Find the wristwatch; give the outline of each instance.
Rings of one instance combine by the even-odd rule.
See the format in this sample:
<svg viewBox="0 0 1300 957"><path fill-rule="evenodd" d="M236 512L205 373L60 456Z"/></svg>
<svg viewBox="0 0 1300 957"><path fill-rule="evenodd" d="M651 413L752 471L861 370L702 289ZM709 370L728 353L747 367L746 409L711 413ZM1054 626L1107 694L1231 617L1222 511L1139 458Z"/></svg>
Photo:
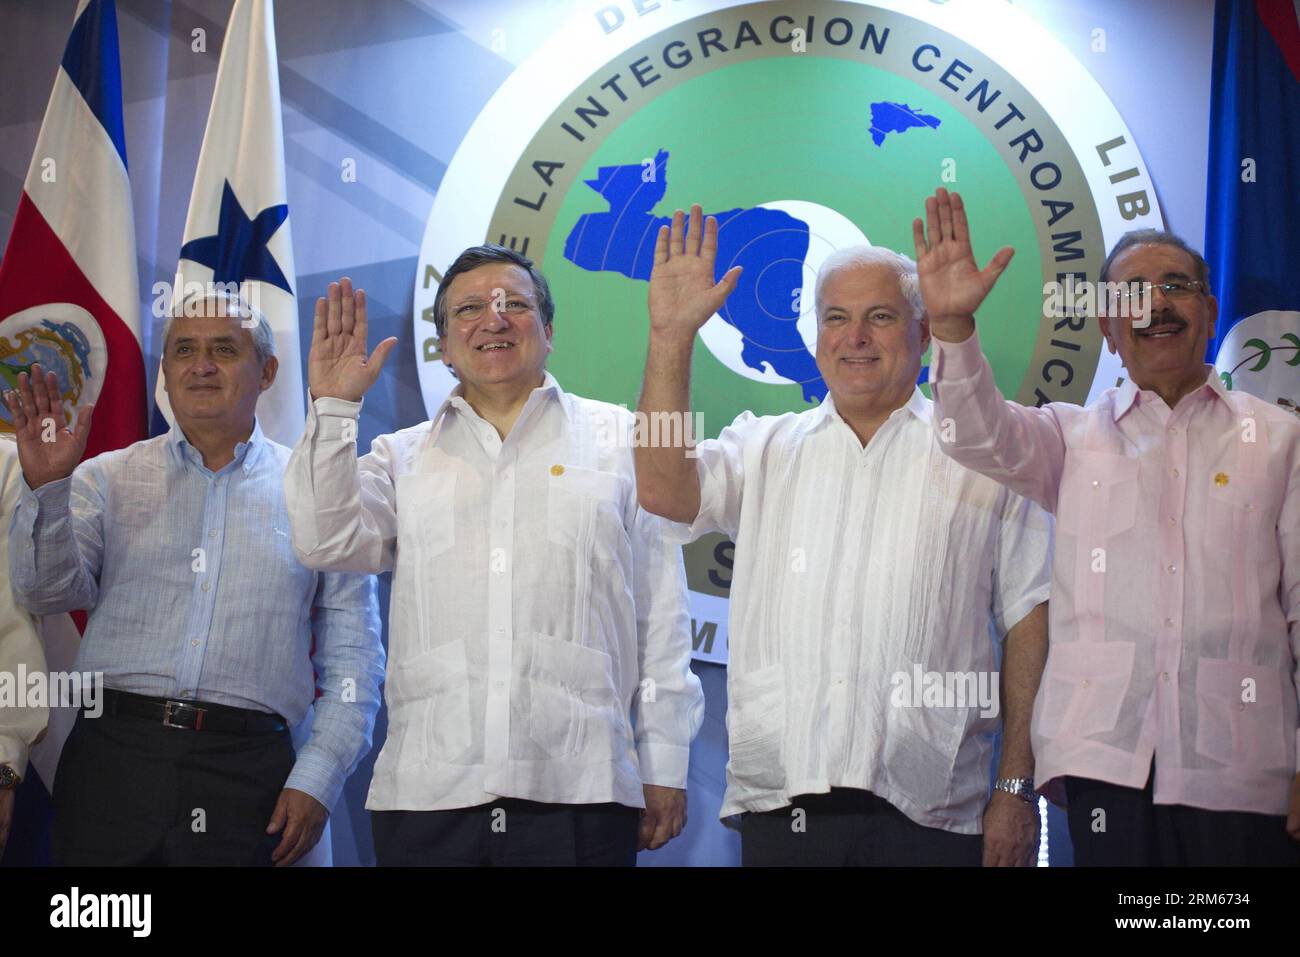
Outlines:
<svg viewBox="0 0 1300 957"><path fill-rule="evenodd" d="M1030 804L1037 805L1038 797L1035 790L1033 777L1018 777L1016 778L998 778L994 784L994 789L1006 792L1020 798Z"/></svg>
<svg viewBox="0 0 1300 957"><path fill-rule="evenodd" d="M16 788L20 782L20 778L13 768L7 765L0 765L0 790L11 790Z"/></svg>

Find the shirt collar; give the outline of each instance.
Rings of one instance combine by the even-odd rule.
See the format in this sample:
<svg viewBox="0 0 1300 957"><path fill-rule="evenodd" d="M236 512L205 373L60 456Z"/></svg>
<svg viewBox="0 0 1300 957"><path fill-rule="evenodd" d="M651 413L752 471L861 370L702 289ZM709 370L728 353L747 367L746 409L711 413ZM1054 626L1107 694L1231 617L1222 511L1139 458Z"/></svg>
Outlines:
<svg viewBox="0 0 1300 957"><path fill-rule="evenodd" d="M1140 390L1132 378L1126 378L1124 382L1120 385L1114 399L1112 411L1114 420L1118 421L1137 403L1143 390ZM1214 367L1207 364L1203 367L1206 371L1207 379L1203 385L1191 394L1194 394L1202 389L1207 389L1224 401L1228 401L1227 392L1217 371Z"/></svg>
<svg viewBox="0 0 1300 957"><path fill-rule="evenodd" d="M266 442L259 421L255 415L253 429L247 441L236 443L232 464L241 465L246 475L253 468ZM190 453L186 450L193 450L194 461L198 464L202 464L202 455L187 438L178 421L174 418L168 433L167 443L176 459L185 467L191 463Z"/></svg>
<svg viewBox="0 0 1300 957"><path fill-rule="evenodd" d="M544 401L547 395L554 394L569 421L573 419L573 404L572 397L562 389L555 377L548 370L544 370L544 378L542 383L530 393L530 402L535 395L537 402ZM430 420L434 427L438 426L440 420L451 407L462 413L476 415L465 399L463 383L458 382L440 405Z"/></svg>
<svg viewBox="0 0 1300 957"><path fill-rule="evenodd" d="M933 402L924 396L919 387L915 386L913 391L906 404L893 412L888 419L909 413L928 426L931 421ZM814 431L833 417L839 417L832 395L828 392L820 405L812 413L812 423L808 432Z"/></svg>

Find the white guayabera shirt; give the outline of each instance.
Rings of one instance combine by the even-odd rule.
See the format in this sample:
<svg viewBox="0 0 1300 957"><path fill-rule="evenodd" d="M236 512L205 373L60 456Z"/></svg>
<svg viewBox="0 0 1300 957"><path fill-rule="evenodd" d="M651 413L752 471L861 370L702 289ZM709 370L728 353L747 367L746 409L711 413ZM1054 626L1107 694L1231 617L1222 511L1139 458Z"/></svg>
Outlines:
<svg viewBox="0 0 1300 957"><path fill-rule="evenodd" d="M376 439L357 467L355 436L360 403L334 398L310 400L305 432L290 461L286 482L294 546L304 564L321 569L393 571L387 685L389 733L376 764L366 807L373 810L433 810L477 806L502 796L570 804L609 802L644 807L642 783L685 788L690 744L702 721L704 696L690 665L691 644L682 550L663 535L664 522L638 508L629 442L634 417L625 409L567 394L548 372L504 440L454 391L429 422Z"/></svg>
<svg viewBox="0 0 1300 957"><path fill-rule="evenodd" d="M727 721L731 749L722 815L782 808L795 796L842 787L870 790L923 826L979 834L990 785L993 735L1001 722L996 708L998 640L1049 596L1050 519L1039 507L945 457L930 428L931 403L918 391L883 424L864 449L829 397L815 410L763 418L745 412L717 438L697 446L702 505L689 537L720 530L736 541L730 613Z"/></svg>

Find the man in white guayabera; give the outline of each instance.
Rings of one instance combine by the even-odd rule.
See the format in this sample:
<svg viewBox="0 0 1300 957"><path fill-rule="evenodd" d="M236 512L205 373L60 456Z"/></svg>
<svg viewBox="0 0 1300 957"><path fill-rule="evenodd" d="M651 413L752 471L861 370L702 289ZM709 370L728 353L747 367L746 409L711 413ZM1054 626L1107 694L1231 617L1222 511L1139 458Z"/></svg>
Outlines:
<svg viewBox="0 0 1300 957"><path fill-rule="evenodd" d="M910 864L1021 865L1031 860L1039 830L1028 725L1046 647L1050 521L1042 510L943 455L930 428L931 404L916 387L929 334L912 261L883 248L861 247L834 253L816 278L817 364L830 393L819 407L799 413L760 417L744 412L717 438L699 442L691 459L683 448L636 447L638 489L643 507L689 527L688 537L721 530L737 543L731 598L728 729L731 749L722 815L741 813L742 857L746 864L877 865ZM650 343L640 409L648 413L689 410L689 362L697 333L735 287L739 266L714 281L718 226L695 206L687 229L680 209L658 237L649 295ZM996 787L989 797L996 719L978 690L1000 671L1003 739Z"/></svg>
<svg viewBox="0 0 1300 957"><path fill-rule="evenodd" d="M682 551L664 540L661 520L638 508L630 443L632 412L565 392L544 366L552 344L553 303L546 281L529 259L503 246L480 246L461 253L440 282L434 308L443 357L460 382L429 422L377 439L358 464L355 429L363 397L397 340L384 340L367 360L366 296L345 278L318 301L309 363L310 415L286 477L295 548L304 563L320 569L393 571L387 699L390 725L367 798L380 865L631 865L639 848L657 848L679 833L685 821L689 746L702 721L703 694L690 666L691 646Z"/></svg>

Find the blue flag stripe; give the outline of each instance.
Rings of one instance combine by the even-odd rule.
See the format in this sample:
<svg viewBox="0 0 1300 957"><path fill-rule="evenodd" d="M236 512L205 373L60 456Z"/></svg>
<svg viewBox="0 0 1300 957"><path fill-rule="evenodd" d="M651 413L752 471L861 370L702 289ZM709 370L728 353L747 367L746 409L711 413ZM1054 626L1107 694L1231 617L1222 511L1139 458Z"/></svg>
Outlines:
<svg viewBox="0 0 1300 957"><path fill-rule="evenodd" d="M104 128L117 150L125 167L127 163L122 102L122 88L118 41L118 32L114 0L91 0L74 25L65 49L62 66Z"/></svg>

